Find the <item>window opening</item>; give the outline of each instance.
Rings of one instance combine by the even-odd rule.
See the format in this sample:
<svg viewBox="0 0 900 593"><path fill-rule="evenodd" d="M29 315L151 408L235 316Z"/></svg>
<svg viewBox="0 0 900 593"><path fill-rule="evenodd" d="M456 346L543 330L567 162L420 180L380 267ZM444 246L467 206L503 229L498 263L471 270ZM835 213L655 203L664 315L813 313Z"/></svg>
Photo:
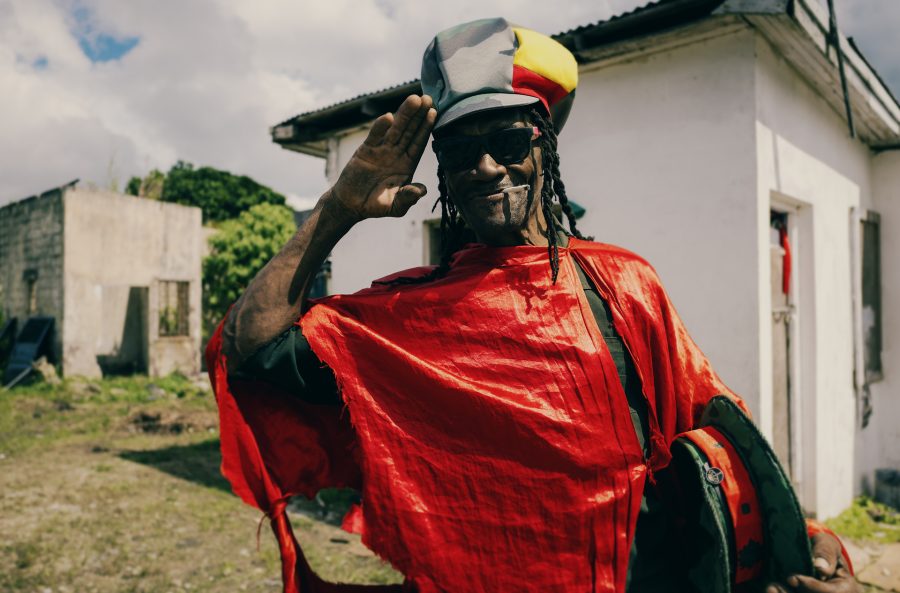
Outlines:
<svg viewBox="0 0 900 593"><path fill-rule="evenodd" d="M189 281L160 281L159 286L159 335L168 337L189 335Z"/></svg>
<svg viewBox="0 0 900 593"><path fill-rule="evenodd" d="M36 284L38 277L38 271L33 268L24 270L23 277L26 283L26 297L28 316L32 316L36 314L38 309L37 298L37 289Z"/></svg>
<svg viewBox="0 0 900 593"><path fill-rule="evenodd" d="M861 221L862 265L862 331L863 335L865 382L869 384L883 379L882 352L882 300L881 277L880 226L880 214L869 211Z"/></svg>

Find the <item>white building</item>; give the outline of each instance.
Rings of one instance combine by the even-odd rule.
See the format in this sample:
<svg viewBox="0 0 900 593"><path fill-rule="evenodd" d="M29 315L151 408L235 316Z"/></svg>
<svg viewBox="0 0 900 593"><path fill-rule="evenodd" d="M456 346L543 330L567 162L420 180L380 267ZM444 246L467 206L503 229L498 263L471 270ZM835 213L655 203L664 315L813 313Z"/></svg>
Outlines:
<svg viewBox="0 0 900 593"><path fill-rule="evenodd" d="M581 77L574 109L560 138L561 168L569 196L587 209L579 228L602 241L622 245L645 256L656 267L693 336L728 384L748 401L757 422L789 468L806 511L825 519L839 513L861 489L871 487L875 467L900 468L900 311L880 304L900 301L900 268L879 265L900 251L900 105L849 41L839 38L855 135L851 136L837 53L830 42L829 13L814 0L664 0L611 19L555 36L578 56ZM403 219L368 221L357 226L333 251L331 292L353 292L383 274L430 261L431 199L426 198ZM273 139L285 148L324 157L328 181L333 182L377 115L396 108L405 96L421 89L415 81L296 117L272 128ZM785 225L792 258L788 295L783 294L783 251L774 225ZM428 149L416 175L436 195L436 161Z"/></svg>

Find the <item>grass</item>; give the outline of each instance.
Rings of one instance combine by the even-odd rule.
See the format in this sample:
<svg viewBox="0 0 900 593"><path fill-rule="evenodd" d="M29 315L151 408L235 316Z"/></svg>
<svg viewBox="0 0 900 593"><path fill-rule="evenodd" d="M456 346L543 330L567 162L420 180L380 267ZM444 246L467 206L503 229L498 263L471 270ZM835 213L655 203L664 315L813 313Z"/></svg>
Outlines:
<svg viewBox="0 0 900 593"><path fill-rule="evenodd" d="M826 525L840 535L855 539L872 541L880 543L893 543L900 542L900 512L864 496L856 499L852 505L835 518L826 521Z"/></svg>
<svg viewBox="0 0 900 593"><path fill-rule="evenodd" d="M218 423L214 399L207 387L176 375L164 378L126 377L103 380L69 379L56 387L38 383L0 392L0 534L0 592L30 592L50 588L56 593L206 591L280 591L280 561L273 535L264 524L258 549L256 535L262 513L239 502L219 472ZM313 568L326 580L375 584L399 582L400 576L362 547L358 537L344 533L321 517L334 521L327 511L349 502L351 494L326 492L322 501L296 505L303 514L292 514L295 531Z"/></svg>
<svg viewBox="0 0 900 593"><path fill-rule="evenodd" d="M169 413L174 408L169 404L173 400L186 400L176 408L189 416L193 412L209 409L211 397L206 397L203 389L179 374L159 379L149 379L145 377L122 377L99 381L80 379L67 379L60 385L54 386L44 383L37 383L0 392L0 454L9 455L19 454L44 443L61 443L106 437L114 423L128 417L130 413L138 408Z"/></svg>

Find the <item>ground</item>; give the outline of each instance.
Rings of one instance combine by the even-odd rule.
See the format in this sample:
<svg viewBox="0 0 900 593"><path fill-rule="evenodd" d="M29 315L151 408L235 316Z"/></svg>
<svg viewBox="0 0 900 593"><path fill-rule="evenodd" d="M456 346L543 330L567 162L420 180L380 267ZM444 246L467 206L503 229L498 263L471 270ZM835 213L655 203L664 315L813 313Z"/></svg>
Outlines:
<svg viewBox="0 0 900 593"><path fill-rule="evenodd" d="M175 376L163 379L127 378L99 381L69 380L58 386L39 384L0 392L0 562L0 592L79 593L206 591L281 591L279 561L273 536L264 522L257 545L261 514L236 498L220 474L215 402L205 383ZM297 501L290 519L315 571L328 580L364 583L400 582L400 576L366 550L356 538L335 526L347 497L343 492L328 492L317 501ZM900 542L900 533L864 500L833 525L855 536L850 550L867 581L885 588L870 587L869 592L900 590ZM873 515L880 523L867 522Z"/></svg>
<svg viewBox="0 0 900 593"><path fill-rule="evenodd" d="M99 382L69 381L57 388L42 386L0 392L0 558L0 591L47 593L210 591L281 591L280 568L274 537L265 522L257 542L261 513L239 501L220 474L215 404L209 391L177 377L158 381L126 379ZM316 517L318 504L308 503L303 514L292 513L292 523L313 567L325 578L367 583L399 582L399 575L369 553L355 537Z"/></svg>

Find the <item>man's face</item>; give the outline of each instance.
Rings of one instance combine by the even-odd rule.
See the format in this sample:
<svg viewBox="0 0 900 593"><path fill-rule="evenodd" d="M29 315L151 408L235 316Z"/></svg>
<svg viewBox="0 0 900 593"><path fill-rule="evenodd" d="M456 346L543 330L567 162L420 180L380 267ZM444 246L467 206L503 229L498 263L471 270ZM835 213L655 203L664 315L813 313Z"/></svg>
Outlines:
<svg viewBox="0 0 900 593"><path fill-rule="evenodd" d="M459 170L444 170L449 194L468 225L475 233L479 241L491 245L540 244L543 239L544 222L540 206L541 178L541 151L535 139L523 160L505 165L498 163L494 156L485 151L469 165ZM475 137L510 128L532 129L533 125L520 109L504 109L469 116L451 124L440 131L438 138L469 136ZM504 189L531 184L531 188L502 193Z"/></svg>

